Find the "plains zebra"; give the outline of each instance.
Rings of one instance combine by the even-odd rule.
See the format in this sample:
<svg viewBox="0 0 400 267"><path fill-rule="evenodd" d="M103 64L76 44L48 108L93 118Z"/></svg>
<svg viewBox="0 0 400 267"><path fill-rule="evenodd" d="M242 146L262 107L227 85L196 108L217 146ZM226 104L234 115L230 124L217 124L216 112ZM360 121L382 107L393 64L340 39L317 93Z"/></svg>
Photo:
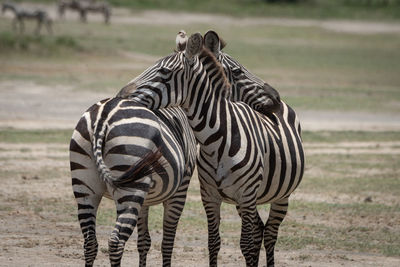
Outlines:
<svg viewBox="0 0 400 267"><path fill-rule="evenodd" d="M89 12L98 13L102 13L104 17L104 22L108 24L110 19L111 13L111 7L109 3L104 1L100 2L96 2L95 0L62 0L58 2L58 12L60 17L63 17L67 8L75 11L79 12L81 22L87 22L87 13Z"/></svg>
<svg viewBox="0 0 400 267"><path fill-rule="evenodd" d="M283 152L287 155L300 157L300 164L293 159L280 164L285 164L286 170L276 171L275 175L289 170L292 174L292 179L300 181L302 177L304 169L304 152L302 147L300 122L294 110L284 102L280 100L278 92L259 78L250 72L232 57L221 51L227 43L220 40L219 36L213 31L208 31L204 37L205 46L214 54L223 67L228 78L232 86L232 92L231 99L234 101L243 101L251 107L267 116L272 121L276 120L279 130L279 135L288 138L288 145ZM260 228L257 239L257 246L261 246L262 240L262 235L264 235L264 244L267 255L267 262L268 266L274 266L274 249L278 234L279 227L283 220L287 212L288 204L287 200L279 200L275 203L268 199L264 203L271 203L269 218L264 226L259 216L257 216L258 224ZM216 261L220 245L210 246L210 255ZM215 237L210 240L219 240L218 230ZM266 94L264 94L256 91L264 89ZM269 188L259 189L265 192ZM270 175L273 175L274 170L270 170ZM214 216L214 220L219 219ZM287 149L295 149L294 151Z"/></svg>
<svg viewBox="0 0 400 267"><path fill-rule="evenodd" d="M2 3L2 13L5 13L5 11L9 10L14 13L14 18L12 23L14 31L17 30L17 25L19 25L19 31L20 33L24 32L24 20L26 19L30 19L37 20L37 26L35 32L35 34L39 34L43 24L45 24L46 27L49 34L53 33L52 32L52 21L46 11L37 9L38 10L26 10L18 8L17 6L11 3Z"/></svg>
<svg viewBox="0 0 400 267"><path fill-rule="evenodd" d="M70 144L70 161L73 191L78 205L78 216L84 239L85 258L86 266L92 266L97 254L98 247L95 228L97 208L103 195L113 199L117 207L117 222L109 240L110 259L112 266L119 266L125 244L138 222L138 249L140 256L139 266L145 266L147 253L150 247L151 243L147 222L148 212L148 206L160 203L164 203L164 216L162 250L163 258L163 266L170 266L176 228L185 202L187 189L193 172L196 160L196 142L185 115L180 108L172 108L153 112L131 100L118 98L104 100L94 105L83 114L74 131Z"/></svg>
<svg viewBox="0 0 400 267"><path fill-rule="evenodd" d="M229 100L231 92L229 82L221 66L212 53L202 49L202 38L200 34L194 34L189 39L185 53L172 55L163 59L169 66L150 68L130 84L135 90L129 97L151 109L155 109L177 105L183 107L197 140L200 144L200 154L197 159L203 204L207 213L209 234L210 266L217 265L217 254L220 246L219 227L220 206L223 201L235 204L242 221L242 231L240 244L248 267L257 265L262 238L267 249L267 256L271 257L278 227L286 213L289 196L301 181L304 168L304 155L301 143L298 121L282 123L256 112L243 102L235 103ZM271 203L270 215L264 232L264 226L257 212L256 204ZM276 116L282 121L295 119L294 113L288 114L290 110L284 104ZM263 93L263 86L249 79L246 83L251 83L260 89L253 92ZM274 259L267 258L268 267L274 265ZM172 79L177 86L169 86Z"/></svg>

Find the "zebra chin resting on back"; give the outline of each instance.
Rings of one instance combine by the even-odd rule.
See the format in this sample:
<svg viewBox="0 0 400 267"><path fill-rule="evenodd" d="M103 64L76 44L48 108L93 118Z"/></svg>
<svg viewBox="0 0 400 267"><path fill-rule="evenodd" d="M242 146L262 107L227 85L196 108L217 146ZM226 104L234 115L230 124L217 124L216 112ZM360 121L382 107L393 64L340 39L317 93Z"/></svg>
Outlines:
<svg viewBox="0 0 400 267"><path fill-rule="evenodd" d="M279 93L272 87L250 72L232 57L221 51L226 45L214 31L208 31L204 37L204 45L211 51L221 64L224 69L228 80L232 84L231 100L244 102L267 117L264 121L264 127L274 133L269 138L270 145L274 144L272 151L278 149L274 155L270 151L269 166L266 171L267 176L261 184L257 194L257 204L266 203L271 203L269 215L265 226L257 211L254 223L254 243L256 248L260 247L263 240L266 251L267 266L274 266L274 249L278 234L279 227L287 212L290 193L297 187L302 178L304 170L304 154L301 137L301 128L299 120L294 110L280 99ZM212 195L210 200L210 193L214 192L215 188L208 188L208 182L201 183L204 204L209 220L209 230L210 238L213 242L209 240L210 266L216 265L218 252L220 247L218 227L212 227L219 224L219 207L209 208L209 200L212 206L216 204ZM206 157L199 156L199 171L209 168L207 160L201 160ZM254 266L258 266L259 249L254 249ZM222 192L221 197L222 201L231 202L229 198L225 198ZM203 175L199 174L200 180Z"/></svg>
<svg viewBox="0 0 400 267"><path fill-rule="evenodd" d="M97 209L103 196L111 198L115 201L117 209L117 222L109 240L110 261L112 266L120 266L124 246L135 227L138 223L138 237L139 265L145 267L147 253L151 245L151 241L148 230L148 206L163 203L164 207L163 239L162 244L163 266L170 266L176 228L185 202L187 190L195 166L196 156L196 142L184 113L180 108L171 108L154 112L131 100L118 98L104 100L94 105L83 114L74 131L70 144L70 161L73 191L78 205L78 216L84 239L84 250L86 266L92 266L97 254L98 248L95 226Z"/></svg>
<svg viewBox="0 0 400 267"><path fill-rule="evenodd" d="M266 85L251 77L242 70L233 71L231 76L224 74L231 65L221 67L213 54L215 50L202 50L203 40L200 34L194 34L189 39L185 53L177 53L162 59L163 65L155 64L129 84L135 89L129 97L151 109L158 109L171 106L182 106L200 146L200 153L198 157L198 168L202 199L208 218L210 266L216 266L218 253L220 246L219 226L220 222L220 206L223 201L235 204L242 221L242 229L240 245L248 266L257 266L261 246L263 239L267 255L267 266L274 266L273 251L277 236L279 226L287 212L288 198L301 181L304 169L304 155L300 135L300 127L295 113L284 103L279 103L279 110L272 116L266 116L253 110L250 106L242 102L235 103L230 100L234 90L243 90L240 94L245 95L244 89L252 88L253 99L263 99L266 94ZM270 203L271 209L267 223L264 225L257 211L256 205ZM219 36L211 32L205 35L204 42L206 47L216 44L220 47Z"/></svg>

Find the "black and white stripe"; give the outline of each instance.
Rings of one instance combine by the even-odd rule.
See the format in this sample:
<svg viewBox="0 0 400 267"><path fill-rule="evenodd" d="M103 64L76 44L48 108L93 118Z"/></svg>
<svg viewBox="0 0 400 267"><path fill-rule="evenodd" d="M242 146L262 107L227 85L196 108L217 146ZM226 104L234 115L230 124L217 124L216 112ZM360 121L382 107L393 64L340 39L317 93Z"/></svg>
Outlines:
<svg viewBox="0 0 400 267"><path fill-rule="evenodd" d="M301 181L304 168L304 155L301 143L299 123L295 113L285 103L279 104L279 110L274 116L266 116L255 111L244 102L233 102L229 99L232 93L225 71L210 52L202 51L203 40L200 34L194 34L189 39L185 53L177 53L163 59L171 62L171 68L152 68L130 84L136 90L131 94L131 98L151 109L156 109L169 106L182 106L197 139L200 144L200 153L198 157L198 167L202 198L208 219L209 237L210 265L215 267L220 246L219 228L220 218L220 206L222 201L235 204L242 221L241 248L246 260L247 266L257 266L262 239L267 250L267 266L274 266L273 251L279 226L285 215L287 210L289 196ZM232 71L231 80L233 90L244 87L239 82L258 89L252 92L262 95L252 99L262 99L265 94L265 84L249 79L244 83L245 78L234 80L239 75ZM271 203L271 211L265 227L259 216L255 205ZM173 87L167 80L161 79L154 73L161 73L163 77L173 77L182 83L183 87L174 82Z"/></svg>
<svg viewBox="0 0 400 267"><path fill-rule="evenodd" d="M294 110L280 99L279 93L275 89L253 74L233 58L220 50L227 44L220 42L218 35L214 31L210 31L205 34L205 46L210 49L222 65L228 78L232 85L232 92L231 99L234 101L243 101L255 110L259 111L265 115L279 126L277 130L282 138L288 144L276 155L291 155L291 159L286 158L281 164L285 166L286 172L290 171L290 175L283 176L284 169L280 169L281 175L280 181L291 181L285 190L284 183L276 188L271 187L273 184L266 184L258 190L264 192L260 197L264 198L261 202L271 203L269 217L265 225L257 214L257 225L259 225L259 233L254 236L258 246L261 246L262 238L264 234L264 244L267 255L267 266L274 266L274 249L278 234L278 230L287 212L288 206L288 200L287 196L294 182L297 181L296 188L301 180L304 170L304 152L302 147L300 122ZM269 175L275 175L280 171L271 169ZM214 247L212 250L218 251L220 247ZM272 201L274 197L279 199L274 202ZM279 197L278 190L283 197ZM270 166L276 167L271 162ZM273 161L272 157L270 156L271 161Z"/></svg>
<svg viewBox="0 0 400 267"><path fill-rule="evenodd" d="M164 219L162 249L164 266L170 266L176 228L185 202L187 189L194 169L196 156L196 145L194 136L188 125L185 115L180 108L173 108L153 112L131 100L118 98L112 98L100 102L94 105L85 112L75 128L70 145L70 160L73 191L78 204L78 217L84 238L85 260L86 266L92 266L98 250L95 226L97 209L102 197L106 196L114 200L117 208L117 222L109 240L110 261L112 266L119 266L125 243L138 223L138 249L140 256L140 266L146 266L146 256L151 244L148 228L148 206L164 203Z"/></svg>

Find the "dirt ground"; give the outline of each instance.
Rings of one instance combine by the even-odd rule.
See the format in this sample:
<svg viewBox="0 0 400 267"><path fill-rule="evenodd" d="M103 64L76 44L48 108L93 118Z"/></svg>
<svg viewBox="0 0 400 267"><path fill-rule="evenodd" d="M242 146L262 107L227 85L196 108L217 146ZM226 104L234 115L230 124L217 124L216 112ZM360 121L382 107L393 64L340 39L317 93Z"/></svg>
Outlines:
<svg viewBox="0 0 400 267"><path fill-rule="evenodd" d="M2 179L2 186L0 190L0 266L83 266L82 238L77 220L75 216L76 212L71 190L67 156L68 145L64 144L18 144L0 143L0 168L2 173L8 173L7 177ZM399 266L400 258L386 257L371 253L357 253L349 251L325 250L308 248L289 251L278 249L276 253L277 266ZM199 233L186 232L178 230L173 259L173 266L207 266L207 256L206 252L207 236L206 229ZM348 153L359 153L356 149L364 149L365 154L375 149L376 144L370 143L343 143L336 147L324 144L317 144L308 146L308 153L342 153L342 149L346 149ZM220 266L244 266L244 261L239 249L239 244L233 245L228 242L223 242L220 254ZM96 266L108 266L107 239L112 229L112 225L97 227L100 246L99 252L96 262ZM151 231L153 246L148 257L149 266L161 266L160 246L161 242L161 231ZM331 197L326 195L294 193L293 198L297 200L337 202L351 202L347 195ZM137 266L136 234L134 234L128 243L124 254L122 266ZM383 144L382 150L394 146L393 153L399 153L398 143ZM196 176L192 180L191 187L198 187L198 180ZM199 196L189 193L188 200L198 200ZM261 263L265 262L264 249L261 255ZM109 205L114 205L109 201L102 204ZM364 225L364 221L354 223ZM328 223L332 219L326 218Z"/></svg>
<svg viewBox="0 0 400 267"><path fill-rule="evenodd" d="M0 266L83 266L83 241L76 215L76 210L70 183L68 155L68 145L40 143L30 144L13 144L5 143L0 140L0 173L2 177L0 191ZM95 101L91 92L83 92L78 99L73 89L67 86L51 87L28 81L10 81L0 81L0 128L9 127L24 129L38 129L49 128L72 129L83 111L96 101L109 96L105 93L97 94ZM371 253L358 253L350 251L324 250L306 248L290 251L277 249L276 254L276 266L311 266L315 267L352 266L400 266L400 259ZM359 130L371 129L380 130L400 130L400 117L388 114L311 112L307 111L298 111L302 120L304 129L313 130L331 130L335 128ZM356 32L361 34L378 33L400 33L400 24L394 24L339 21L325 21L281 19L244 19L240 21L222 16L179 14L179 21L198 22L214 20L220 23L237 23L285 25L307 25L327 28L336 31ZM183 232L178 230L173 259L173 266L207 266L207 231L193 233ZM310 155L324 153L361 153L376 152L377 143L344 143L339 145L315 144L309 146L307 151ZM113 16L113 23L177 23L177 16L168 12L151 11L133 16ZM232 246L223 243L220 255L219 266L244 266L244 261L238 245ZM108 256L106 250L108 237L113 225L98 227L99 252L95 266L109 266ZM161 266L161 235L160 231L151 231L153 245L148 257L148 266ZM138 259L134 234L126 246L122 266L137 266ZM379 150L385 154L400 154L400 143L379 144ZM293 199L318 199L331 200L329 196L295 193ZM191 188L199 185L195 176L191 183ZM334 199L336 201L348 201L345 196ZM127 10L116 10L116 14L126 14ZM198 199L199 196L189 194L188 199ZM262 251L260 262L265 263L264 251ZM76 19L75 15L68 15L66 19ZM112 205L109 201L104 205ZM93 19L100 20L100 16Z"/></svg>

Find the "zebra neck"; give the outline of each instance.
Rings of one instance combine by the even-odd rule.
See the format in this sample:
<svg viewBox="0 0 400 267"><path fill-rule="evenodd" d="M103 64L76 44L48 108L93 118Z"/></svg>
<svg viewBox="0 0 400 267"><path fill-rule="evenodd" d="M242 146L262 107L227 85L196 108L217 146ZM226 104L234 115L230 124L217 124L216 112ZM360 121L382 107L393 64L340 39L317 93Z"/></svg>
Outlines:
<svg viewBox="0 0 400 267"><path fill-rule="evenodd" d="M154 90L154 88L148 89L150 88L141 88L136 90L131 94L129 98L134 101L142 105L151 110L156 110L168 107L174 107L178 106L178 104L169 102L168 99L171 98L167 95L166 90Z"/></svg>
<svg viewBox="0 0 400 267"><path fill-rule="evenodd" d="M227 115L229 112L228 107L230 103L227 99L223 98L215 99L215 95L209 95L210 98L202 103L196 102L189 107L189 109L185 109L190 125L193 130L195 136L201 147L207 154L214 155L219 159L223 149L221 146L225 146L229 147L230 143L229 136L230 121L227 120Z"/></svg>

